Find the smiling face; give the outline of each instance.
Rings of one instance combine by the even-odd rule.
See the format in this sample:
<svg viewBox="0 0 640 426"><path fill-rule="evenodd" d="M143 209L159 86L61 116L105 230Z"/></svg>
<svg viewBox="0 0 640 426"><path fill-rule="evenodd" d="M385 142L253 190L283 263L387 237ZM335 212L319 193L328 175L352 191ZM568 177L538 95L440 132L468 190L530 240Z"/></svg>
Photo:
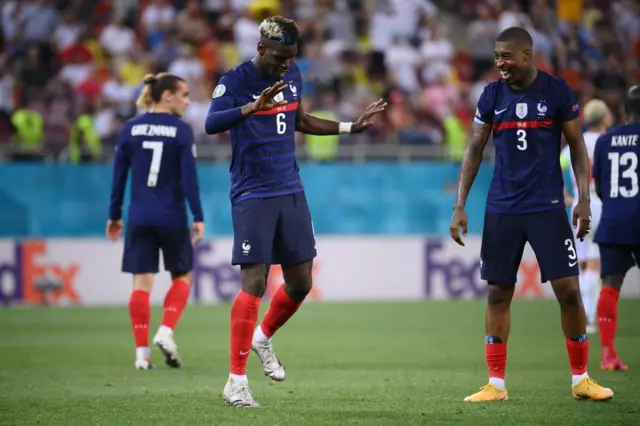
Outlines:
<svg viewBox="0 0 640 426"><path fill-rule="evenodd" d="M510 85L518 85L526 76L528 70L531 66L532 55L531 46L525 44L512 42L495 42L494 57L496 66L502 78Z"/></svg>

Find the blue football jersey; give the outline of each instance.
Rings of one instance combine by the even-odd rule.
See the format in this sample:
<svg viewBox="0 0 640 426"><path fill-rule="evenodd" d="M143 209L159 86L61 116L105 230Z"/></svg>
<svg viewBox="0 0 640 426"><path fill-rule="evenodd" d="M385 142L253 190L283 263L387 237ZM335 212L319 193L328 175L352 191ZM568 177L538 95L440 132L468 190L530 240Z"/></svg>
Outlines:
<svg viewBox="0 0 640 426"><path fill-rule="evenodd" d="M187 199L195 221L203 221L196 167L196 149L193 132L190 126L178 117L167 113L147 113L129 120L120 132L117 142L109 216L111 220L119 220L122 216L122 207L128 175L131 171L131 200L129 208L128 226L186 227L188 223L185 199Z"/></svg>
<svg viewBox="0 0 640 426"><path fill-rule="evenodd" d="M639 163L640 155L640 124L629 124L616 127L599 138L596 144L594 156L593 173L594 180L600 183L602 199L602 214L595 236L595 242L602 243L640 245L640 194L639 177L640 167Z"/></svg>
<svg viewBox="0 0 640 426"><path fill-rule="evenodd" d="M261 111L244 119L230 130L232 153L230 168L231 187L230 197L233 204L245 199L254 198L264 198L296 193L303 189L295 154L295 128L297 108L302 96L302 86L301 73L293 62L283 80L288 87L275 97L276 101L286 100L289 104L267 111ZM262 91L276 83L265 79L252 61L247 61L224 74L214 90L212 104L210 111L216 108L215 103L222 102L231 107L241 107L256 100Z"/></svg>
<svg viewBox="0 0 640 426"><path fill-rule="evenodd" d="M496 154L493 177L487 199L487 211L505 214L518 214L564 208L563 198L563 175L560 163L561 140L563 123L579 118L579 108L570 88L563 79L554 77L538 69L537 77L529 87L523 90L512 89L502 78L486 86L478 102L474 121L492 125L493 139Z"/></svg>

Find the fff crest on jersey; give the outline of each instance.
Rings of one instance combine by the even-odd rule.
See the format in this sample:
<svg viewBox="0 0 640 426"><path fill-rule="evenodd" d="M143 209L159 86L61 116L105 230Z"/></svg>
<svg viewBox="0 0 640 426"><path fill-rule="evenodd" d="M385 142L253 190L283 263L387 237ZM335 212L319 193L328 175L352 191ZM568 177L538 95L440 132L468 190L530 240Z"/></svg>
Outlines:
<svg viewBox="0 0 640 426"><path fill-rule="evenodd" d="M528 112L528 105L525 103L518 103L516 106L516 116L521 119L523 119L527 116Z"/></svg>

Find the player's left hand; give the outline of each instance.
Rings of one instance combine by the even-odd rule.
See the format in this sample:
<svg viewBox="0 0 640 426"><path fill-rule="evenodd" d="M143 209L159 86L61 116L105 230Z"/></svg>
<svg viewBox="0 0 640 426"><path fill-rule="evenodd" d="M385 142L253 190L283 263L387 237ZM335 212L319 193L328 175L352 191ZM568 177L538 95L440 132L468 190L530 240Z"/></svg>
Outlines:
<svg viewBox="0 0 640 426"><path fill-rule="evenodd" d="M576 206L573 211L573 223L574 229L578 228L577 232L576 237L582 241L583 241L585 236L587 235L590 230L591 226L591 221L590 200L586 199L580 197Z"/></svg>
<svg viewBox="0 0 640 426"><path fill-rule="evenodd" d="M191 234L193 242L194 245L198 244L202 239L204 234L205 228L205 226L203 222L194 222L192 225L192 230Z"/></svg>
<svg viewBox="0 0 640 426"><path fill-rule="evenodd" d="M380 99L376 102L371 104L366 108L365 112L353 125L351 129L351 133L358 133L362 132L373 125L374 122L373 117L379 113L385 110L387 103L382 100L384 99Z"/></svg>
<svg viewBox="0 0 640 426"><path fill-rule="evenodd" d="M108 220L106 227L106 234L109 239L114 242L118 241L122 233L123 227L123 220L121 219L116 221Z"/></svg>

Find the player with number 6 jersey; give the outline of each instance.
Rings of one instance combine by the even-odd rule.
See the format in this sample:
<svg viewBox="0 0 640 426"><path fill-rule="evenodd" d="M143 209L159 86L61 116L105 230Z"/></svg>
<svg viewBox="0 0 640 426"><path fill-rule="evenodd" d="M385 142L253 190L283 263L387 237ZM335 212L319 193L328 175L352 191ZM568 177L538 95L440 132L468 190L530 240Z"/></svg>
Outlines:
<svg viewBox="0 0 640 426"><path fill-rule="evenodd" d="M148 371L151 367L148 339L150 316L149 296L154 284L154 276L159 270L159 252L162 251L164 267L171 274L172 284L165 297L162 323L152 342L163 354L168 365L174 368L180 367L181 362L173 335L175 327L188 301L193 263L193 243L197 243L204 234L203 214L200 200L196 166L196 150L192 128L180 118L189 104L188 86L182 78L168 73L147 76L137 105L150 111L128 121L119 134L116 150L107 235L113 241L118 241L123 230L122 208L129 171L131 175L131 198L125 236L122 271L133 274L133 289L130 297L129 310L136 347L135 368ZM185 198L188 202L194 218L191 233L189 228Z"/></svg>
<svg viewBox="0 0 640 426"><path fill-rule="evenodd" d="M640 161L640 86L633 86L628 91L626 105L628 121L625 125L618 126L599 138L596 144L594 156L593 175L596 192L602 201L602 214L600 224L595 236L595 242L599 245L601 262L602 288L598 302L598 323L601 336L602 354L601 369L606 370L628 370L627 366L619 358L614 345L617 323L617 305L625 275L632 266L640 266L640 185L639 181Z"/></svg>
<svg viewBox="0 0 640 426"><path fill-rule="evenodd" d="M590 195L589 191L590 165L583 137L577 102L565 81L534 68L532 60L533 41L529 33L520 27L512 27L503 31L496 40L494 54L496 64L502 78L486 86L479 100L473 127L473 138L466 150L461 168L454 211L450 226L451 237L460 245L465 245L459 233L466 234L468 220L464 208L470 189L477 174L489 136L492 132L496 155L493 178L487 199L481 250L481 277L489 283L486 320L485 354L489 373L489 383L464 400L471 402L500 401L508 399L505 383L507 344L510 332L510 309L525 244L530 243L540 266L542 282L550 281L560 306L563 329L572 373L571 390L575 399L607 400L614 396L612 391L597 384L587 373L588 349L584 308L581 300L578 279L578 262L573 233L564 209L563 174L560 165L560 144L563 133L570 147L573 166L579 189L579 199L573 213L574 226L581 222L576 237L583 238L589 230L590 214Z"/></svg>
<svg viewBox="0 0 640 426"><path fill-rule="evenodd" d="M246 360L251 349L259 357L266 375L277 382L285 379L285 370L274 352L271 339L275 332L287 322L300 306L312 287L312 267L316 252L314 232L295 154L295 131L319 136L361 132L372 125L374 116L385 109L386 104L381 100L370 105L355 123L341 123L312 116L304 111L302 104L303 88L300 70L293 61L297 53L298 29L294 21L280 16L264 19L259 28L260 36L256 56L224 74L213 92L213 98L205 124L206 133L212 134L231 130L232 159L230 167L232 215L234 238L232 263L241 265L242 288L234 300L231 313L230 375L223 392L223 399L233 407L253 407L258 405L249 388L246 373ZM266 290L266 279L271 264L281 264L285 282L275 292L262 322L256 327L260 301Z"/></svg>

